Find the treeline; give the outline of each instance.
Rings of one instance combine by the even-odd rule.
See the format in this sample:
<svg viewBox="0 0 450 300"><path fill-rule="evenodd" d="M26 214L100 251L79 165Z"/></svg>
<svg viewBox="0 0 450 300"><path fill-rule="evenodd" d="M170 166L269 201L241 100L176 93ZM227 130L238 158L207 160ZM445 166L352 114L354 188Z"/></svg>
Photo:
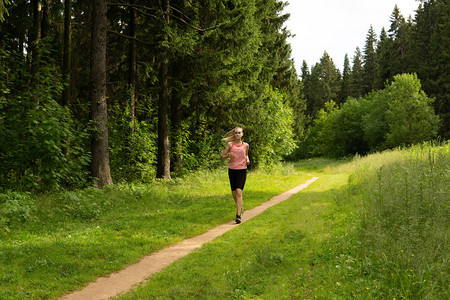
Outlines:
<svg viewBox="0 0 450 300"><path fill-rule="evenodd" d="M301 84L290 56L289 33L283 25L288 16L282 13L285 3L277 0L206 0L112 1L0 0L3 20L0 26L0 189L32 190L84 186L93 181L98 188L116 181L150 180L155 177L170 178L201 167L212 168L219 165L218 157L223 147L221 136L239 124L245 128L245 140L252 145L251 158L254 166L269 164L290 153L303 132L305 103L301 95Z"/></svg>
<svg viewBox="0 0 450 300"><path fill-rule="evenodd" d="M430 140L437 136L440 120L433 110L432 105L433 101L421 89L421 84L416 75L406 74L394 75L394 81L386 88L356 99L349 99L339 107L332 101L326 103L326 107L320 110L310 129L310 133L299 149L295 154L303 157L316 156L325 156L337 158L352 155L379 151L392 148L411 145Z"/></svg>
<svg viewBox="0 0 450 300"><path fill-rule="evenodd" d="M438 136L443 139L450 138L450 94L448 90L450 82L450 6L447 1L440 0L422 1L418 8L414 19L405 20L396 5L393 11L388 32L383 28L378 38L372 27L368 31L363 51L356 49L351 63L346 54L342 73L335 65L326 51L319 62L309 68L307 62L303 61L301 73L304 97L307 101L307 120L310 134L292 157L299 158L320 155L336 157L381 150L391 147L407 145ZM392 106L398 104L405 110L398 110L398 116L390 112L393 123L389 123L387 114L390 109L396 111ZM392 91L397 88L403 89L404 96ZM395 131L403 126L403 138ZM427 125L420 128L422 120L419 115L423 117ZM394 77L405 73L418 75ZM440 122L434 115L439 115ZM427 106L435 108L430 111ZM422 94L421 89L427 94Z"/></svg>
<svg viewBox="0 0 450 300"><path fill-rule="evenodd" d="M363 50L356 49L351 65L347 55L342 74L327 53L310 69L305 61L299 77L290 58L289 31L283 25L289 16L283 13L285 2L277 0L148 0L97 0L91 1L63 0L0 0L0 189L33 190L86 186L92 183L100 187L120 181L144 181L181 175L199 168L215 168L221 164L218 155L223 150L222 135L237 125L244 127L244 139L250 143L252 167L268 165L286 157L299 158L315 155L342 156L379 150L398 145L406 145L438 136L447 140L450 135L449 73L450 67L450 5L444 0L422 1L414 19L405 20L396 6L393 11L390 28L381 32L379 39L370 27ZM419 133L398 122L390 112L413 101L390 91L398 86L419 102L410 104L417 109L425 109L428 134ZM368 117L381 122L370 131ZM361 143L352 138L343 141L353 130ZM340 123L350 115L354 121ZM393 138L400 134L408 139ZM393 76L406 73L415 75Z"/></svg>

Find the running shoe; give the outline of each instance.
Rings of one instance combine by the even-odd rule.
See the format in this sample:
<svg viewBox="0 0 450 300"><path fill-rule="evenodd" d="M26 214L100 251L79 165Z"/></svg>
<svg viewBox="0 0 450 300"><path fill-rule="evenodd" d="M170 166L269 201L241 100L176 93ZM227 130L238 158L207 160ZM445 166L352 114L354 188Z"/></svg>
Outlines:
<svg viewBox="0 0 450 300"><path fill-rule="evenodd" d="M241 222L241 216L240 215L236 215L235 223L236 222L238 224L242 223Z"/></svg>

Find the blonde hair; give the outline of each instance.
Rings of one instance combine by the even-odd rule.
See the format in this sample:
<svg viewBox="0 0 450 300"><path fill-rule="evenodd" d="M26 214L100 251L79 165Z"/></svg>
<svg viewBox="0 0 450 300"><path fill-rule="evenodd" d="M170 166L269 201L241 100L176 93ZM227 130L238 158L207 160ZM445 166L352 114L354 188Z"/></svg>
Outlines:
<svg viewBox="0 0 450 300"><path fill-rule="evenodd" d="M222 140L223 141L227 142L234 141L235 139L235 131L236 129L240 129L243 130L242 127L235 127L235 128L225 134Z"/></svg>

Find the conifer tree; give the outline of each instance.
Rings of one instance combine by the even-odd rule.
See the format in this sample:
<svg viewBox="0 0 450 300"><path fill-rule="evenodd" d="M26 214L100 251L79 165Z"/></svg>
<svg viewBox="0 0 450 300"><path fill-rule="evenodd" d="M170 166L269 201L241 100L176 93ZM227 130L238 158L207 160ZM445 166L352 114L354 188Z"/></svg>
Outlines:
<svg viewBox="0 0 450 300"><path fill-rule="evenodd" d="M390 51L391 55L389 64L391 69L391 75L393 76L397 74L408 72L407 50L408 48L408 26L397 5L396 4L390 18L391 23L389 31L389 36L392 40Z"/></svg>
<svg viewBox="0 0 450 300"><path fill-rule="evenodd" d="M331 100L336 101L338 100L340 89L340 82L341 76L339 71L335 66L333 61L327 52L325 51L319 63L318 63L311 69L311 73L308 80L305 83L305 95L307 99L307 110L310 117L314 119L318 112L318 111L324 107L325 103Z"/></svg>
<svg viewBox="0 0 450 300"><path fill-rule="evenodd" d="M341 86L339 99L339 103L344 103L346 100L351 94L351 72L352 72L349 59L347 54L345 54L344 61L343 71L342 76Z"/></svg>
<svg viewBox="0 0 450 300"><path fill-rule="evenodd" d="M410 60L411 68L418 76L421 80L424 91L430 96L436 98L434 105L435 112L441 117L442 124L439 132L442 138L450 138L450 96L449 91L450 74L448 71L450 68L450 2L443 0L435 0L426 2L419 6L415 18L415 26L412 27L411 34Z"/></svg>
<svg viewBox="0 0 450 300"><path fill-rule="evenodd" d="M310 74L309 72L309 68L306 61L304 60L303 59L301 70L301 77L303 81L308 79L306 78L308 78Z"/></svg>
<svg viewBox="0 0 450 300"><path fill-rule="evenodd" d="M366 41L364 49L364 55L363 62L364 60L363 71L363 94L366 94L370 92L375 88L376 84L377 68L375 47L376 49L376 35L374 32L372 25L371 25L366 37Z"/></svg>
<svg viewBox="0 0 450 300"><path fill-rule="evenodd" d="M91 141L91 149L92 153L91 170L92 177L98 180L94 183L98 187L113 184L110 171L109 151L108 142L108 125L107 102L106 79L106 55L107 33L107 4L108 0L96 0L93 2L92 15L91 58L91 90L90 94L91 102L91 113L93 124L93 129Z"/></svg>
<svg viewBox="0 0 450 300"><path fill-rule="evenodd" d="M6 8L5 4L9 4L10 3L9 0L0 0L0 22L4 21L4 17L5 13L7 16L8 12Z"/></svg>
<svg viewBox="0 0 450 300"><path fill-rule="evenodd" d="M390 64L390 54L391 56L390 50L392 46L392 40L387 34L384 27L383 27L381 32L380 37L376 51L377 73L375 89L380 89L384 88L386 81L392 79Z"/></svg>
<svg viewBox="0 0 450 300"><path fill-rule="evenodd" d="M350 96L357 98L363 95L363 69L361 57L361 52L359 47L357 47L353 58L353 62L352 71L350 79Z"/></svg>

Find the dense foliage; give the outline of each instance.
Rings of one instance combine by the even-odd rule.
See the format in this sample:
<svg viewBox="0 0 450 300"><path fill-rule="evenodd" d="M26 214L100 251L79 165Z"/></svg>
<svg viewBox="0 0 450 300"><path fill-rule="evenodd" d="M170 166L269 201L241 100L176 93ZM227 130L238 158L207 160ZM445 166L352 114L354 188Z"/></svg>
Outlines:
<svg viewBox="0 0 450 300"><path fill-rule="evenodd" d="M416 75L407 74L395 75L393 82L384 89L372 93L357 99L350 99L338 108L333 101L327 103L325 108L320 111L311 128L310 134L300 148L297 154L303 156L314 155L318 156L341 157L358 154L363 154L403 146L408 146L435 138L438 130L440 121L432 107L433 99L427 97L421 89L421 84Z"/></svg>
<svg viewBox="0 0 450 300"><path fill-rule="evenodd" d="M285 3L277 0L225 1L162 1L137 1L107 2L107 45L106 75L108 127L101 127L103 121L93 115L94 94L92 68L86 63L94 54L91 45L100 44L100 40L90 41L90 33L99 30L90 26L99 6L79 1L34 1L5 1L8 14L0 27L1 37L0 71L1 111L0 121L1 159L1 188L23 190L56 188L66 186L82 186L90 181L89 164L93 165L98 158L93 153L93 143L105 138L109 141L109 163L114 181L148 181L155 177L157 163L164 159L175 176L200 168L214 168L221 164L218 156L224 146L220 139L226 132L238 125L244 127L246 141L250 143L253 167L275 163L295 147L294 141L303 133L305 104L301 94L300 83L290 57L290 46L285 40L291 35L283 25L288 16L282 13ZM160 140L168 138L170 157L160 157ZM171 174L161 174L167 179Z"/></svg>
<svg viewBox="0 0 450 300"><path fill-rule="evenodd" d="M282 11L287 3L279 0L214 0L188 1L180 0L148 1L134 0L113 2L108 0L80 1L2 0L0 6L0 71L0 189L31 190L84 186L93 181L99 186L124 181L149 181L155 177L170 178L201 168L215 168L222 165L217 155L223 150L222 135L237 125L244 127L244 139L250 143L252 167L270 165L290 155L294 149L300 147L291 157L296 158L314 155L323 155L337 157L411 144L436 137L447 139L449 135L448 65L450 60L449 4L442 0L422 1L414 19L405 20L396 6L393 10L390 29L381 31L379 38L370 27L363 49L357 48L351 62L347 55L341 72L327 53L310 68L304 61L299 78L290 56L289 31L283 25L289 16ZM107 14L101 26L92 26L101 14ZM405 73L418 75L412 78L394 76ZM102 63L100 68L93 68L98 56ZM98 34L107 34L107 39L97 40Z"/></svg>

